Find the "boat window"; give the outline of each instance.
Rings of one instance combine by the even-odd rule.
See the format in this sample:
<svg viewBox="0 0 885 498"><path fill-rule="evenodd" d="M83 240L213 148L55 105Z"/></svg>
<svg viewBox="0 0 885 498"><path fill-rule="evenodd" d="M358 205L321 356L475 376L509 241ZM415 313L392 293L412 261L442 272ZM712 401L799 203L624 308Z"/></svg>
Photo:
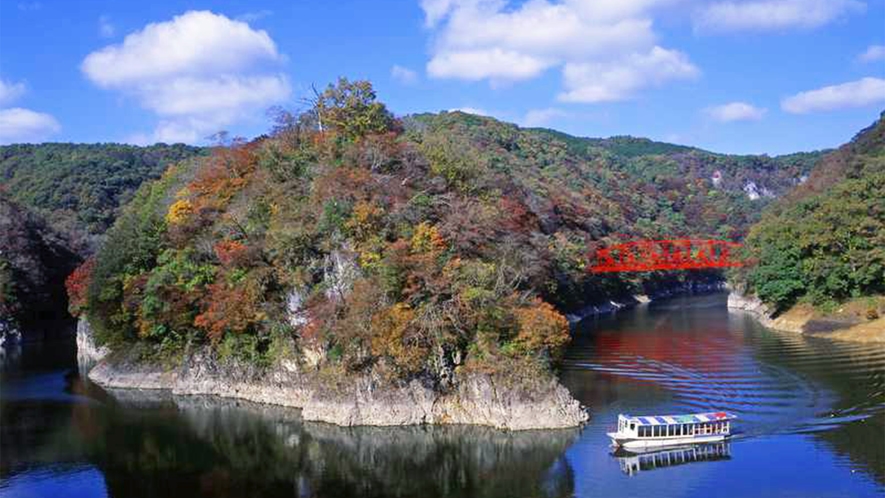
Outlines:
<svg viewBox="0 0 885 498"><path fill-rule="evenodd" d="M635 423L631 423L630 425L630 429L631 431L635 430L636 426L635 427Z"/></svg>

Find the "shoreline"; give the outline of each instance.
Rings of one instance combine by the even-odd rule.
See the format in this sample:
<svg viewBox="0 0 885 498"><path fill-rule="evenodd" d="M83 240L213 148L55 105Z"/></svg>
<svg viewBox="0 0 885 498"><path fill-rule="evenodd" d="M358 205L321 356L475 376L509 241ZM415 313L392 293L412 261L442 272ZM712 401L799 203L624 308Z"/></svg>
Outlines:
<svg viewBox="0 0 885 498"><path fill-rule="evenodd" d="M346 383L330 386L294 360L283 359L264 369L232 359L219 359L211 349L205 347L184 356L180 363L168 369L138 361L120 354L111 354L99 360L87 373L88 379L106 389L167 390L176 395L209 395L301 409L304 420L330 423L341 426L369 426L444 425L450 424L487 426L504 430L558 429L579 427L589 419L588 412L555 377L538 381L530 388L514 386L502 379L485 374L473 373L460 375L452 389L443 392L424 385L417 380L401 385L392 386L368 375L346 379Z"/></svg>
<svg viewBox="0 0 885 498"><path fill-rule="evenodd" d="M817 332L806 330L819 319L813 309L808 308L798 305L774 317L771 309L755 296L746 296L732 289L729 293L727 305L729 312L743 311L752 315L766 328L778 331L799 334L804 336L854 342L880 342L885 343L885 318L879 318L871 321L852 324L832 331L824 332Z"/></svg>

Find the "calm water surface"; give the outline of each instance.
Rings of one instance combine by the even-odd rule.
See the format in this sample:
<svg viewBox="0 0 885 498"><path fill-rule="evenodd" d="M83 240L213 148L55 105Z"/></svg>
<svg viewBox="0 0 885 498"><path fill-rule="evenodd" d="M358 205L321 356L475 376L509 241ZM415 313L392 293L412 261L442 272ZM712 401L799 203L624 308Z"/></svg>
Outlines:
<svg viewBox="0 0 885 498"><path fill-rule="evenodd" d="M727 313L723 295L674 300L583 323L565 360L561 379L577 398L593 408L593 420L581 430L506 433L479 427L346 428L301 421L297 411L230 400L173 396L160 392L108 392L85 381L77 372L72 344L30 345L4 358L0 384L0 497L298 496L503 497L528 496L551 497L586 496L626 497L713 496L846 497L885 496L885 347L840 343L766 331L747 316ZM740 418L739 433L727 444L644 456L612 455L605 434L620 412L640 415L714 410L734 411Z"/></svg>

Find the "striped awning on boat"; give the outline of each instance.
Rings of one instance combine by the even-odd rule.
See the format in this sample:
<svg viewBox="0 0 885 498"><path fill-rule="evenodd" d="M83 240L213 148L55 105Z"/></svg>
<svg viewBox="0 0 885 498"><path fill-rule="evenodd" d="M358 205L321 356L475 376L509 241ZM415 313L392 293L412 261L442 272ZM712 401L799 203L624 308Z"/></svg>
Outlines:
<svg viewBox="0 0 885 498"><path fill-rule="evenodd" d="M738 418L735 415L724 412L710 412L706 413L685 415L646 416L632 417L627 417L630 423L635 423L640 426L647 425L656 425L683 424L730 420Z"/></svg>

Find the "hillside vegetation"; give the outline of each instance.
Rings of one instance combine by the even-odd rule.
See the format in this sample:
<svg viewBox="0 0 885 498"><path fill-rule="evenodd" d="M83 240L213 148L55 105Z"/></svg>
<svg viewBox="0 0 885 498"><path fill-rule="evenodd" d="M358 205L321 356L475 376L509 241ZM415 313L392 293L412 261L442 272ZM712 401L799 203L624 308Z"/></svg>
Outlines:
<svg viewBox="0 0 885 498"><path fill-rule="evenodd" d="M739 240L768 198L750 200L744 190L750 182L774 196L785 191L812 168L815 154L785 158L723 156L677 146L655 145L637 139L583 140L544 130L526 130L490 119L460 113L424 114L396 120L378 100L369 83L341 80L320 95L312 108L298 115L282 113L271 136L214 149L211 156L174 165L158 180L142 187L112 228L101 251L68 279L72 311L87 314L100 340L119 346L137 343L162 351L179 351L187 345L213 343L222 354L238 354L260 363L296 344L304 359L331 374L371 372L392 380L416 378L444 387L458 368L508 372L546 372L569 338L567 322L561 312L591 301L643 291L686 278L710 279L719 275L650 273L639 276L595 276L587 273L587 254L594 246L630 238L712 237Z"/></svg>
<svg viewBox="0 0 885 498"><path fill-rule="evenodd" d="M169 165L201 153L202 149L181 144L171 145L159 144L147 147L118 144L86 144L47 143L43 144L19 144L0 147L0 188L10 199L51 219L54 226L63 231L85 231L92 234L102 234L113 222L120 207L131 199L133 193L144 181L158 178Z"/></svg>
<svg viewBox="0 0 885 498"><path fill-rule="evenodd" d="M767 209L759 223L753 226L746 242L750 257L757 260L758 264L734 275L734 281L781 312L799 301L824 306L850 299L885 293L885 117L881 117L876 123L861 132L849 143L824 157L806 182Z"/></svg>

